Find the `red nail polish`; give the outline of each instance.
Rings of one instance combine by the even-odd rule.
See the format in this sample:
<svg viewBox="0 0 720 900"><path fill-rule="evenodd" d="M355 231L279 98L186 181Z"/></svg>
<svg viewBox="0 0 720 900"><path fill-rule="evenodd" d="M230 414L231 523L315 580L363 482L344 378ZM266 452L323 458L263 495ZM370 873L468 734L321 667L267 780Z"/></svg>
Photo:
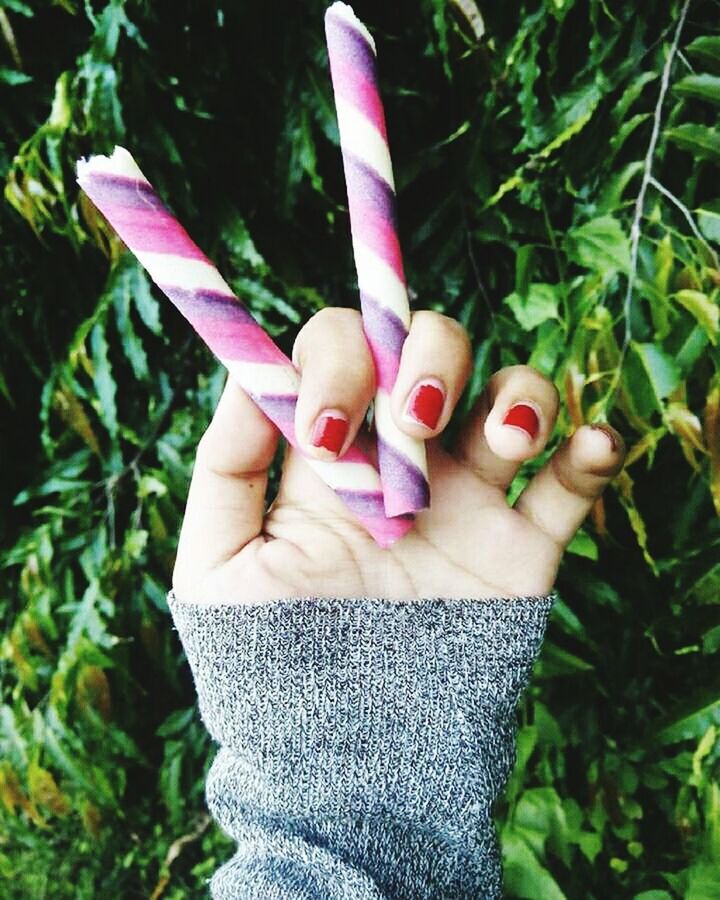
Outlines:
<svg viewBox="0 0 720 900"><path fill-rule="evenodd" d="M323 448L335 454L339 453L345 441L349 424L346 419L326 413L319 416L314 427L311 442L314 447Z"/></svg>
<svg viewBox="0 0 720 900"><path fill-rule="evenodd" d="M518 427L524 430L532 441L537 435L539 428L539 420L536 412L529 404L519 403L511 407L506 414L503 420L503 425L510 425Z"/></svg>
<svg viewBox="0 0 720 900"><path fill-rule="evenodd" d="M409 399L407 410L407 415L429 429L435 429L443 410L445 395L443 390L434 384L425 382L418 385Z"/></svg>

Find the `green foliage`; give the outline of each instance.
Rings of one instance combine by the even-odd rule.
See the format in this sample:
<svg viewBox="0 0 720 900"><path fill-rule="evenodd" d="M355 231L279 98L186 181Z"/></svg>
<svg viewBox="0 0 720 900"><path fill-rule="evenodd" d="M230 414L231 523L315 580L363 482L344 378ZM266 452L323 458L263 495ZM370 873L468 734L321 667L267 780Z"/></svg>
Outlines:
<svg viewBox="0 0 720 900"><path fill-rule="evenodd" d="M75 159L123 142L262 323L288 352L297 327L325 303L356 305L345 199L319 1L267 5L106 0L2 1L0 5L0 167L7 201L0 206L0 256L5 294L0 309L0 408L4 417L0 581L0 611L4 624L0 669L0 872L14 897L197 897L230 845L205 817L201 788L212 748L195 712L192 685L164 605L193 454L222 386L223 374L74 186ZM528 361L554 380L565 403L551 447L584 422L610 420L629 445L628 465L571 546L558 580L560 596L534 683L523 708L516 769L499 813L510 897L716 897L720 851L720 618L720 444L718 102L720 58L716 3L694 0L675 48L681 4L557 0L488 4L456 0L357 2L357 11L377 36L408 274L416 305L459 317L474 338L476 365L463 407L466 412L493 368ZM546 455L523 470L510 491L514 498Z"/></svg>

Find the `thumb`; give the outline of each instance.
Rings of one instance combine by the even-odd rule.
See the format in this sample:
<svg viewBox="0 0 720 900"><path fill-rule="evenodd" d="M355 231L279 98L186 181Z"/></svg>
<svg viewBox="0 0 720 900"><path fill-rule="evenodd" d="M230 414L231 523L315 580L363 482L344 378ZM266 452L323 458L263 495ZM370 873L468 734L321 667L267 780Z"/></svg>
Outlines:
<svg viewBox="0 0 720 900"><path fill-rule="evenodd" d="M198 446L185 514L180 536L172 586L178 598L191 599L200 579L235 555L261 533L264 516L268 469L278 446L279 432L243 390L233 380L228 379L212 420Z"/></svg>

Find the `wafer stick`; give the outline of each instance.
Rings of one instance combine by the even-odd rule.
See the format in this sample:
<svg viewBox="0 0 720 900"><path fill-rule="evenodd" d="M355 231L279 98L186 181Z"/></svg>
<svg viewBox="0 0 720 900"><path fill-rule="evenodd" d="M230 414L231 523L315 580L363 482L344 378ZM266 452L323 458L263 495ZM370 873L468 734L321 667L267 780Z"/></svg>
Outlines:
<svg viewBox="0 0 720 900"><path fill-rule="evenodd" d="M97 156L77 162L78 183L147 271L151 278L186 318L231 375L278 428L292 446L297 446L294 425L294 417L300 378L291 362L257 323L208 259L162 202L127 150L117 146L111 157ZM389 517L384 512L382 488L377 470L357 447L353 446L341 459L329 463L304 457L313 470L334 490L381 547L390 546L412 527L413 516Z"/></svg>
<svg viewBox="0 0 720 900"><path fill-rule="evenodd" d="M377 389L375 400L375 419L378 438L378 458L387 515L419 511L429 505L429 486L424 442L410 437L398 428L391 414L390 397L397 378L402 348L410 326L410 308L396 222L394 182L383 108L377 84L375 43L368 30L345 2L335 2L325 13L325 27L347 189L353 247L359 286L364 328L376 367Z"/></svg>

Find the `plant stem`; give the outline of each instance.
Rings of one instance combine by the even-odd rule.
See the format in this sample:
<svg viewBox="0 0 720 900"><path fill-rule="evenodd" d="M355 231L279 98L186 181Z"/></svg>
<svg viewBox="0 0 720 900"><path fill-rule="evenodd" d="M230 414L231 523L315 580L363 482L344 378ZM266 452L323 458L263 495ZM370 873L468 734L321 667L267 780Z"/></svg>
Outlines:
<svg viewBox="0 0 720 900"><path fill-rule="evenodd" d="M685 0L675 30L674 37L662 73L660 90L654 113L653 127L644 162L642 180L635 204L634 214L630 232L631 244L631 261L623 307L625 326L625 332L613 381L609 389L605 406L606 415L612 407L621 376L625 358L632 339L631 317L633 293L637 277L641 224L647 190L652 181L652 166L660 131L662 119L662 109L669 84L671 68L677 52L682 31L690 5L690 0Z"/></svg>

